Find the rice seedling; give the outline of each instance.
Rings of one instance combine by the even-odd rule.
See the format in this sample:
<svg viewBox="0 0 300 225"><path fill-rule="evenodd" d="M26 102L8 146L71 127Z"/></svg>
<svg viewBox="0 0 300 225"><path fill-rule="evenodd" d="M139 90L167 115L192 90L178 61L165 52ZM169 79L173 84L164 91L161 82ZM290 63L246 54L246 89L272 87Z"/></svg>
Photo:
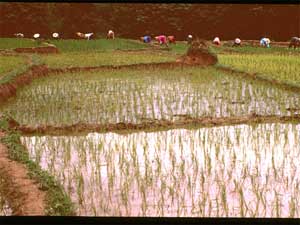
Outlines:
<svg viewBox="0 0 300 225"><path fill-rule="evenodd" d="M199 128L192 130L180 129L147 133L141 132L123 135L112 133L91 133L85 136L72 136L22 137L21 142L26 145L33 160L38 157L37 148L42 158L55 160L40 160L41 167L49 171L60 180L67 192L71 182L75 191L68 192L78 207L78 215L114 216L118 215L137 216L207 216L272 217L297 217L299 209L299 180L299 163L283 163L299 157L299 140L300 128L299 124L279 124L259 124L254 128L250 125L241 125L206 128ZM62 160L67 153L64 149L67 144L71 152L71 160ZM273 135L277 132L289 133L286 135ZM278 176L284 170L284 179ZM206 137L204 145L201 141L201 137ZM234 141L232 145L227 145L238 137L239 141ZM259 134L270 133L270 136ZM65 179L60 175L65 173ZM96 169L101 173L95 173ZM258 156L262 161L257 160Z"/></svg>

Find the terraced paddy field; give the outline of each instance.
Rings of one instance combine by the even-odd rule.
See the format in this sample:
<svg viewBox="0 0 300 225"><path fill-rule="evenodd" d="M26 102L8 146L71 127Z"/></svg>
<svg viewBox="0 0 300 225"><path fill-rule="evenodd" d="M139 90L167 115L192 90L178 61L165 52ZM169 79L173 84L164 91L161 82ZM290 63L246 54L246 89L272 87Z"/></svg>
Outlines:
<svg viewBox="0 0 300 225"><path fill-rule="evenodd" d="M16 97L2 107L3 112L8 113L20 123L33 126L44 125L70 125L78 123L96 124L117 123L132 123L137 124L145 121L162 120L174 121L184 117L198 118L203 117L227 117L242 116L250 114L288 116L300 113L300 96L299 92L288 91L265 83L226 74L213 68L203 69L199 68L175 69L154 69L148 70L105 70L91 73L85 72L79 73L59 74L36 80L30 85L19 91Z"/></svg>
<svg viewBox="0 0 300 225"><path fill-rule="evenodd" d="M16 88L16 94L0 103L0 121L1 141L9 150L9 160L15 160L27 166L29 178L34 179L40 190L46 191L45 215L107 216L236 217L300 217L300 166L300 102L298 50L276 47L269 49L250 47L234 48L209 46L210 50L218 54L219 63L214 66L204 67L197 65L189 66L174 62L188 47L184 42L173 45L168 49L147 45L134 40L118 39L114 42L100 39L91 41L69 40L49 41L60 49L58 54L35 55L27 54L26 68L36 68L26 75L37 75L25 81L22 88L15 86L16 80L24 75L16 72L13 76L4 76L7 90ZM14 215L9 203L0 192L0 215ZM18 64L8 65L15 60L8 60L3 64L11 68ZM89 67L98 67L89 72Z"/></svg>
<svg viewBox="0 0 300 225"><path fill-rule="evenodd" d="M31 158L52 174L62 183L76 205L78 215L99 216L175 216L218 217L228 216L233 217L299 217L300 208L299 201L300 168L298 161L300 153L300 124L269 124L225 126L190 130L182 129L148 133L142 132L123 135L112 133L90 133L85 136L42 136L22 137L21 141L29 150Z"/></svg>

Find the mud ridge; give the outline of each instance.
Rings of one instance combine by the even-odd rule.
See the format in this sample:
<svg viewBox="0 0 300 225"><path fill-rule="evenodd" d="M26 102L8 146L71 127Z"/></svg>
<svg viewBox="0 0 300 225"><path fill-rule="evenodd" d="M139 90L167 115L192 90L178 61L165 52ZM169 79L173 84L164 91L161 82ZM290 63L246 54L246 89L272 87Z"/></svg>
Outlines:
<svg viewBox="0 0 300 225"><path fill-rule="evenodd" d="M14 51L18 53L29 53L46 54L55 54L59 53L59 50L53 45L47 45L49 46L41 47L33 47L19 48L15 48Z"/></svg>
<svg viewBox="0 0 300 225"><path fill-rule="evenodd" d="M5 196L11 204L13 211L13 215L20 215L24 216L28 215L32 216L41 215L45 215L45 203L46 193L40 190L35 182L28 177L26 167L21 163L9 159L8 150L6 146L0 143L0 175L4 178L4 182ZM4 136L4 133L0 133L0 138Z"/></svg>
<svg viewBox="0 0 300 225"><path fill-rule="evenodd" d="M49 73L63 73L72 72L93 71L108 69L142 69L155 67L162 68L172 68L180 66L184 65L183 64L178 62L161 62L157 63L143 63L124 65L106 65L90 67L77 67L57 68L50 68L48 69ZM190 65L186 65L184 66L188 66Z"/></svg>
<svg viewBox="0 0 300 225"><path fill-rule="evenodd" d="M9 98L16 95L17 89L23 86L30 84L32 80L38 77L44 76L48 75L48 68L44 65L39 65L37 66L35 65L30 67L27 71L21 74L14 78L11 82L3 84L0 85L0 103L5 101Z"/></svg>
<svg viewBox="0 0 300 225"><path fill-rule="evenodd" d="M182 117L178 120L174 121L162 120L148 120L144 122L138 124L128 123L106 124L95 124L79 123L71 125L61 126L43 125L32 127L25 125L19 125L15 123L10 128L20 131L24 135L69 135L84 134L92 132L97 132L101 133L110 132L126 132L147 131L164 130L168 130L176 128L199 127L206 127L232 125L242 124L263 123L275 123L279 122L283 123L292 121L300 124L300 115L286 116L280 116L274 115L264 116L253 114L248 116L232 117L224 117L218 118L208 117L196 118L192 118L187 115Z"/></svg>

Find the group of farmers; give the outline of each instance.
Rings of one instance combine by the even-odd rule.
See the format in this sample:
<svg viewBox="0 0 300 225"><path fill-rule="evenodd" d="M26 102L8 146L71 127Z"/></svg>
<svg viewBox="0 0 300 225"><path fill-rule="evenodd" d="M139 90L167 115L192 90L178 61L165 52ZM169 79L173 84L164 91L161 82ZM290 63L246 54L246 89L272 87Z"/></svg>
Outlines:
<svg viewBox="0 0 300 225"><path fill-rule="evenodd" d="M161 45L165 45L168 46L168 42L170 45L171 43L175 44L176 43L175 36L158 35L160 36L155 36L155 40ZM292 37L291 41L290 42L289 47L300 47L300 38L298 37ZM76 35L80 38L90 40L94 33L85 33L77 32ZM270 44L271 42L269 38L263 37L260 41L260 45L267 48L270 48ZM140 40L145 43L151 43L152 39L150 35L146 35L141 37L140 36ZM233 42L232 46L241 46L242 42L240 38L235 38ZM107 39L114 39L115 35L114 31L110 30L109 30L107 34ZM219 37L215 37L212 42L213 44L217 45L221 45L221 42ZM190 33L187 37L186 41L187 41L189 45L193 40L193 37ZM57 33L53 33L52 36L53 38L57 39L59 38L59 34ZM39 39L41 35L37 33L33 35L34 39ZM13 34L17 37L24 37L24 34L20 33Z"/></svg>

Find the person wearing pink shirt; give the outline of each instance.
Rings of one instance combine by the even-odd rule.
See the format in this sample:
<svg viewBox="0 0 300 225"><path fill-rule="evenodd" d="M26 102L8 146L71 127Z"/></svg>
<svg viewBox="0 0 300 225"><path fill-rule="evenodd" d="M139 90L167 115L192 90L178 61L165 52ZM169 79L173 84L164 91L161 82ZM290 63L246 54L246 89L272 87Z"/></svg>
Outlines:
<svg viewBox="0 0 300 225"><path fill-rule="evenodd" d="M158 35L160 36L156 36L155 38L159 43L160 45L165 44L167 46L168 46L167 41L167 37L164 35Z"/></svg>

